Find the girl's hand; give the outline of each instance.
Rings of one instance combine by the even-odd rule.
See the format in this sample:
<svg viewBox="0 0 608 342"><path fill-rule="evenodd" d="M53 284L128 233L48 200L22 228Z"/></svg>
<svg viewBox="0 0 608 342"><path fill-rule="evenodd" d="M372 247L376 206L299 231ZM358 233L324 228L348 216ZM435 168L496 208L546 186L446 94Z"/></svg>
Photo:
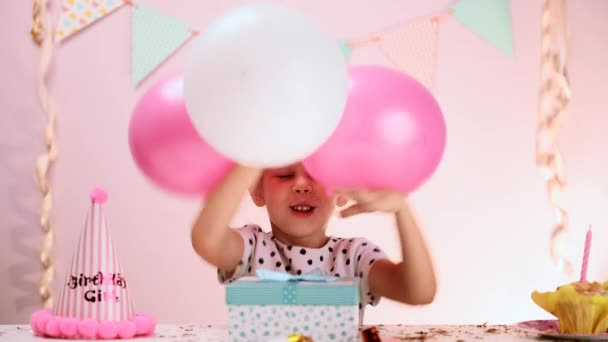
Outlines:
<svg viewBox="0 0 608 342"><path fill-rule="evenodd" d="M406 207L405 195L397 191L388 189L374 190L364 190L353 188L338 188L334 190L337 197L337 204L342 207L350 200L357 202L340 212L342 217L348 217L363 213L380 212L391 213L395 213Z"/></svg>

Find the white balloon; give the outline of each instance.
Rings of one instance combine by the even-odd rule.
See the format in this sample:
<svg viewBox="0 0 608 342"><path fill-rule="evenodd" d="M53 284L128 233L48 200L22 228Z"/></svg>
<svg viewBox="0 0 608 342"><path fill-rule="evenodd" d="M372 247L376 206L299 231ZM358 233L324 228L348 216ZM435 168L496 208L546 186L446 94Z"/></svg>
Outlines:
<svg viewBox="0 0 608 342"><path fill-rule="evenodd" d="M194 42L184 74L184 96L187 108L194 125L205 141L227 157L239 163L260 167L274 167L286 165L304 159L324 143L335 130L342 116L347 96L348 79L346 62L336 41L319 27L313 20L298 12L278 5L259 4L244 6L230 12L211 23Z"/></svg>

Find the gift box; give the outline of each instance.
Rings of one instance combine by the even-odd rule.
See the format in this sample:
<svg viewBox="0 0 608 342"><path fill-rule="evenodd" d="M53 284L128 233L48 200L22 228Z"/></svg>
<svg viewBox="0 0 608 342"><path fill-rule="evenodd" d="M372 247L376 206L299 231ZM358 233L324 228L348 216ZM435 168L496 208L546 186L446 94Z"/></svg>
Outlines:
<svg viewBox="0 0 608 342"><path fill-rule="evenodd" d="M281 337L287 338L290 334L299 334L309 337L315 341L358 341L359 322L359 278L339 278L315 274L314 273L297 276L266 270L257 270L257 277L244 277L226 286L226 298L229 314L229 336L231 341L268 341Z"/></svg>

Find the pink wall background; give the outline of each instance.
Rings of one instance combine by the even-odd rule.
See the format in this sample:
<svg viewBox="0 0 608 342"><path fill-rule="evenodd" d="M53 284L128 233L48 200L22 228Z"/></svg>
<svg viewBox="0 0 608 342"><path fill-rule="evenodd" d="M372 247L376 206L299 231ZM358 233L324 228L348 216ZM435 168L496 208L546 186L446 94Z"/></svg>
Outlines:
<svg viewBox="0 0 608 342"><path fill-rule="evenodd" d="M452 18L440 24L436 92L448 122L448 144L444 160L432 180L412 198L432 250L440 281L437 299L430 307L412 308L385 300L367 312L367 323L506 323L548 316L531 302L530 293L535 289L548 290L568 280L549 261L547 243L552 222L542 182L534 163L534 142L539 71L540 1L515 0L511 2L515 57L505 55ZM130 9L122 9L57 48L51 89L58 105L59 160L54 168L57 284L62 281L88 209L88 193L92 186L101 185L110 192L106 213L137 309L155 313L161 322L226 323L227 316L223 289L215 281L215 271L196 257L189 243L189 227L200 205L197 201L172 197L147 182L135 167L127 146L127 127L132 106L143 91L166 72L181 68L191 45L187 44L136 90L130 83ZM3 113L0 117L0 267L0 323L23 323L38 305L37 286L41 269L37 257L42 234L37 222L40 199L33 177L33 158L44 150L41 140L44 121L35 90L39 51L27 34L31 24L31 1L1 1L0 36L5 45L0 64L0 102ZM608 126L608 97L606 91L608 48L608 2L599 0L569 2L569 12L572 46L570 70L573 92L572 106L561 141L567 163L569 183L567 198L572 219L571 253L579 263L586 226L591 222L595 227L589 278L608 280L608 251L601 243L607 241L608 165L605 131ZM282 1L318 18L338 38L361 38L387 27L444 10L453 1L442 0L407 2L396 0L377 0L374 4L342 0L328 1ZM384 246L392 257L399 258L391 217L368 216L334 221L329 229L333 234L365 236ZM229 8L248 1L141 0L196 27L203 28L208 21ZM352 63L387 63L374 47L354 51ZM235 224L253 220L265 222L264 214L246 199Z"/></svg>

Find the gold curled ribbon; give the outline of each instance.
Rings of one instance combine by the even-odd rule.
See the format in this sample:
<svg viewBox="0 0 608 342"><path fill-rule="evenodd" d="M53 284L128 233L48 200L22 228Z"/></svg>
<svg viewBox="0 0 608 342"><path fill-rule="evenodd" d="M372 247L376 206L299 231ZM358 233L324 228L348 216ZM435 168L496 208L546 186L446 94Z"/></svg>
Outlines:
<svg viewBox="0 0 608 342"><path fill-rule="evenodd" d="M43 111L47 114L47 124L44 131L44 142L46 149L45 153L37 157L35 168L36 179L42 196L42 201L39 221L44 235L40 252L40 261L43 267L43 271L39 286L39 293L44 308L52 308L54 299L52 289L55 273L55 267L52 253L55 237L53 224L51 218L51 213L53 205L53 199L49 173L52 166L57 157L56 143L54 137L56 118L55 105L51 98L46 84L52 58L53 44L52 34L53 32L49 14L47 10L47 0L34 0L33 14L34 24L31 34L35 42L41 46L41 53L39 71L39 97Z"/></svg>
<svg viewBox="0 0 608 342"><path fill-rule="evenodd" d="M564 162L557 144L557 138L563 118L567 111L571 96L571 92L567 70L568 44L566 17L566 4L564 0L543 0L542 5L541 32L541 87L539 96L538 121L536 139L536 163L545 181L548 198L552 209L555 222L550 237L550 256L560 269L570 276L574 273L573 265L561 255L564 234L568 228L568 213L560 200L566 186Z"/></svg>
<svg viewBox="0 0 608 342"><path fill-rule="evenodd" d="M307 336L306 336L299 334L292 334L288 336L288 342L314 342L314 340Z"/></svg>
<svg viewBox="0 0 608 342"><path fill-rule="evenodd" d="M40 0L34 0L33 5L32 11L33 23L32 29L30 31L31 36L35 43L40 46L43 40L43 29L41 15L41 5Z"/></svg>

